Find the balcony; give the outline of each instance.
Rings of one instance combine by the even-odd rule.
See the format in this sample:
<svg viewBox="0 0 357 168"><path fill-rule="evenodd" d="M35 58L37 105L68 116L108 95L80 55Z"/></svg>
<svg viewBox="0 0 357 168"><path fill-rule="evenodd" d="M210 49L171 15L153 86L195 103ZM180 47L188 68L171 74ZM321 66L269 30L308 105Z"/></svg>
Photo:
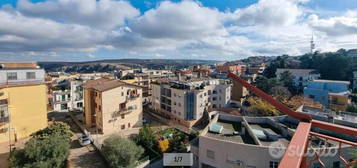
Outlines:
<svg viewBox="0 0 357 168"><path fill-rule="evenodd" d="M0 126L2 126L8 123L9 123L9 117L1 117L0 120Z"/></svg>
<svg viewBox="0 0 357 168"><path fill-rule="evenodd" d="M130 100L135 99L141 96L139 95L141 94L131 94L127 96L127 99Z"/></svg>
<svg viewBox="0 0 357 168"><path fill-rule="evenodd" d="M114 118L118 117L123 114L127 114L131 113L133 109L123 108L124 109L117 110L113 112L112 117Z"/></svg>

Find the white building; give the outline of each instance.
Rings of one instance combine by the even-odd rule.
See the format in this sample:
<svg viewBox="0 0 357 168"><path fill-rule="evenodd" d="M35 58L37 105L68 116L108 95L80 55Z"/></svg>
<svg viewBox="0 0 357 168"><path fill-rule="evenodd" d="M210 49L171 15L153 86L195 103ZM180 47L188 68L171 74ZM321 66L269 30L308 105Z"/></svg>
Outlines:
<svg viewBox="0 0 357 168"><path fill-rule="evenodd" d="M61 111L78 110L83 110L83 90L82 86L83 82L80 80L72 80L69 82L69 86L65 89L61 90L61 89L53 91L53 99L54 111L58 111L63 112Z"/></svg>
<svg viewBox="0 0 357 168"><path fill-rule="evenodd" d="M20 69L18 68L7 67L3 70L3 65L0 64L0 85L23 84L28 84L35 83L44 82L45 76L45 71L38 66L36 67L38 68L33 68L31 63L29 63L28 68L25 67ZM13 63L15 65L20 64L22 63Z"/></svg>
<svg viewBox="0 0 357 168"><path fill-rule="evenodd" d="M177 121L182 124L189 127L193 125L191 123L201 118L205 110L206 111L212 109L222 108L229 104L231 98L230 94L231 90L231 85L230 81L226 80L216 79L197 79L199 80L179 81L175 81L156 83L152 83L152 107L163 114L168 116L172 119Z"/></svg>
<svg viewBox="0 0 357 168"><path fill-rule="evenodd" d="M194 163L193 167L206 168L277 168L286 148L290 142L291 138L294 136L298 121L286 116L272 117L244 117L231 115L220 113L214 115L208 125L201 132L198 138L191 142L191 152L193 153ZM308 150L313 155L308 155L309 160L314 157L312 148L316 150L327 149L336 150L340 147L337 142L329 141L312 135ZM321 156L320 158L326 167L343 167L344 163L340 159L336 151L335 155L329 155ZM336 133L329 131L323 131L312 127L311 131L336 137L356 142L357 138ZM354 148L344 144L341 149L344 158L348 160L354 158L349 151ZM311 168L322 167L316 160L307 167Z"/></svg>
<svg viewBox="0 0 357 168"><path fill-rule="evenodd" d="M300 89L301 92L303 88L306 87L308 82L313 80L318 79L320 78L320 74L313 69L280 69L278 68L276 72L276 75L279 79L281 76L281 74L287 71L290 72L293 77L294 85Z"/></svg>

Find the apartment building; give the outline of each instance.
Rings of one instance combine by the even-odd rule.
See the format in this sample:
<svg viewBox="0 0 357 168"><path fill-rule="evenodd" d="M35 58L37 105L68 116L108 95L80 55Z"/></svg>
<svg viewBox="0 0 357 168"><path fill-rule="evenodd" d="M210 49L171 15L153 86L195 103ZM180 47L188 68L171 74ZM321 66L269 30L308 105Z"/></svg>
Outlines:
<svg viewBox="0 0 357 168"><path fill-rule="evenodd" d="M232 91L231 95L231 99L235 101L242 102L245 97L249 94L249 91L243 85L236 81L233 81ZM245 74L240 76L240 78L241 78L248 82L248 83L252 83L255 79L257 76L256 74L248 75L249 74Z"/></svg>
<svg viewBox="0 0 357 168"><path fill-rule="evenodd" d="M108 134L128 130L132 128L137 127L142 125L142 90L140 87L122 82L118 80L105 78L99 78L101 79L87 81L83 86L84 88L84 123L87 128L94 128L96 132L103 134Z"/></svg>
<svg viewBox="0 0 357 168"><path fill-rule="evenodd" d="M286 148L290 142L291 138L294 136L298 121L287 116L271 117L244 117L231 115L223 113L219 113L215 115L212 115L209 123L201 132L197 139L191 142L191 151L194 157L194 167L205 168L277 168ZM309 152L313 154L312 147L316 150L338 150L339 144L331 141L327 142L323 138L311 137L309 144ZM326 167L342 167L344 164L340 159L337 151L335 155L330 155L320 156L321 162L322 160ZM356 137L347 136L342 134L321 130L313 128L311 131L336 137L352 141L357 141ZM346 159L352 159L355 157L349 152L353 147L346 145L342 145L341 151ZM314 161L307 167L311 168L322 167L318 161ZM316 155L309 155L307 159L313 159Z"/></svg>
<svg viewBox="0 0 357 168"><path fill-rule="evenodd" d="M308 82L307 87L304 88L304 96L312 99L319 102L326 107L337 110L345 110L350 101L349 95L350 95L349 87L350 83L349 81L345 81L325 80L315 80Z"/></svg>
<svg viewBox="0 0 357 168"><path fill-rule="evenodd" d="M305 86L306 87L309 81L312 81L320 78L320 74L313 69L282 69L278 68L276 72L276 75L279 79L281 76L281 74L287 71L288 72L293 76L293 80L294 86L298 88L301 92Z"/></svg>
<svg viewBox="0 0 357 168"><path fill-rule="evenodd" d="M29 137L33 133L46 127L47 127L47 104L48 106L47 88L45 82L45 71L39 67L36 63L0 63L0 143L7 142L13 143L18 140Z"/></svg>
<svg viewBox="0 0 357 168"><path fill-rule="evenodd" d="M228 73L230 72L235 74L238 75L244 74L246 70L246 66L244 65L219 65L221 66L217 66L216 69L217 72L221 72L221 73L223 72Z"/></svg>
<svg viewBox="0 0 357 168"><path fill-rule="evenodd" d="M53 92L52 90L53 97L54 111L65 112L65 111L78 110L83 110L83 89L82 87L83 81L79 79L69 79L64 82L60 85L55 86Z"/></svg>
<svg viewBox="0 0 357 168"><path fill-rule="evenodd" d="M199 119L201 118L204 112L213 109L223 108L230 103L231 83L229 80L215 79L195 79L191 80L185 80L177 81L177 80L154 83L152 83L152 108L171 119L178 122L183 125L190 127Z"/></svg>

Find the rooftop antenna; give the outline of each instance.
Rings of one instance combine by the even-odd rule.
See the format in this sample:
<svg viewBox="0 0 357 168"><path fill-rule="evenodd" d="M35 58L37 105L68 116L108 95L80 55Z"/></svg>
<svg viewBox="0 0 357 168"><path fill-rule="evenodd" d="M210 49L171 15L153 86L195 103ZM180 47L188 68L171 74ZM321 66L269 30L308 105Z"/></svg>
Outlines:
<svg viewBox="0 0 357 168"><path fill-rule="evenodd" d="M312 33L310 44L310 53L313 54L315 48L314 37L313 35L315 34Z"/></svg>

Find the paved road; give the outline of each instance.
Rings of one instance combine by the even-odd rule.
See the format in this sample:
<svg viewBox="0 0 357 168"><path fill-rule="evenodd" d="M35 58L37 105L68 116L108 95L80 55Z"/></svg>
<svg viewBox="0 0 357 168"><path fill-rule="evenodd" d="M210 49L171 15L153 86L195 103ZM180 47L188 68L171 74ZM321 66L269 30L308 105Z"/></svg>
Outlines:
<svg viewBox="0 0 357 168"><path fill-rule="evenodd" d="M71 130L73 131L74 135L72 136L72 140L70 154L68 159L70 160L71 164L71 166L77 168L77 167L86 168L105 168L107 167L103 159L95 149L92 145L90 145L83 147L79 144L78 139L80 137L83 135L80 129L77 125L72 122L72 120L68 119L70 121L66 122L71 126Z"/></svg>

